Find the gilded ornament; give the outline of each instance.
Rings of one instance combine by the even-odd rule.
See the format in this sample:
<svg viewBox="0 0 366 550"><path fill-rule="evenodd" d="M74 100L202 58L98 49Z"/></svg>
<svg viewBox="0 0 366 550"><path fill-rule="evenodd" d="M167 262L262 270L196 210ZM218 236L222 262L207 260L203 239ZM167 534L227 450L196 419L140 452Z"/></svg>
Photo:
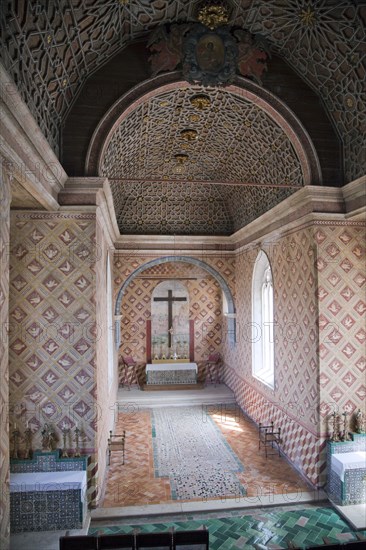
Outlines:
<svg viewBox="0 0 366 550"><path fill-rule="evenodd" d="M213 30L222 25L226 25L228 22L229 16L227 8L224 6L214 4L212 5L203 7L199 12L197 17L198 21L207 27Z"/></svg>
<svg viewBox="0 0 366 550"><path fill-rule="evenodd" d="M196 140L198 136L198 132L196 130L192 129L185 129L180 132L181 137L185 140L188 141L192 141Z"/></svg>
<svg viewBox="0 0 366 550"><path fill-rule="evenodd" d="M182 165L183 164L187 161L189 157L188 155L183 153L180 153L175 155L175 159L177 160L178 164Z"/></svg>
<svg viewBox="0 0 366 550"><path fill-rule="evenodd" d="M300 19L304 25L309 26L313 26L316 21L315 14L314 10L313 12L309 6L306 10L302 10L299 15Z"/></svg>
<svg viewBox="0 0 366 550"><path fill-rule="evenodd" d="M190 122L199 122L200 120L200 115L194 114L190 115L189 118Z"/></svg>
<svg viewBox="0 0 366 550"><path fill-rule="evenodd" d="M190 100L191 105L196 108L200 110L203 110L209 108L211 104L211 100L210 100L209 96L201 94L199 95L193 96Z"/></svg>

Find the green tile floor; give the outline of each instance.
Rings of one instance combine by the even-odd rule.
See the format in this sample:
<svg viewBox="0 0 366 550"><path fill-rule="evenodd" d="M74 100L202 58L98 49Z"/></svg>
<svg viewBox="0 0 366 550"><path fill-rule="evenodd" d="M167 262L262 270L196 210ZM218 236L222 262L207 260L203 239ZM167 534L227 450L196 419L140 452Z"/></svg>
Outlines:
<svg viewBox="0 0 366 550"><path fill-rule="evenodd" d="M102 533L129 533L135 529L144 532L161 532L166 531L173 527L176 530L188 530L197 529L204 525L208 528L210 536L210 550L222 550L251 549L258 545L264 545L270 548L288 548L288 542L300 548L323 544L323 536L335 543L340 543L356 539L355 531L330 507L315 505L298 505L273 508L265 508L254 510L199 514L193 516L164 516L155 519L155 523L149 523L149 518L142 518L130 524L125 523L114 526L96 526L90 528L89 534ZM366 536L366 531L358 531L362 535Z"/></svg>

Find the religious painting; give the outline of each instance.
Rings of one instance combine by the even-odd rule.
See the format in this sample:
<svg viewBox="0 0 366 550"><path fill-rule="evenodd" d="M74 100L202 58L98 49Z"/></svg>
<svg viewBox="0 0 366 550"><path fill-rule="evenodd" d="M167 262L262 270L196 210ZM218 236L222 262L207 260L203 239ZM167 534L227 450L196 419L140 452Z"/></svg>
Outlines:
<svg viewBox="0 0 366 550"><path fill-rule="evenodd" d="M232 81L235 75L238 52L237 44L228 27L220 27L214 31L210 31L203 25L197 24L192 26L190 32L185 35L183 45L183 73L188 82L193 83L199 83L209 86L214 86L226 84Z"/></svg>
<svg viewBox="0 0 366 550"><path fill-rule="evenodd" d="M216 73L222 69L225 61L225 49L223 41L217 34L211 33L207 33L199 38L196 48L196 58L201 70Z"/></svg>
<svg viewBox="0 0 366 550"><path fill-rule="evenodd" d="M153 360L184 359L188 359L189 355L189 294L187 288L181 283L174 280L165 281L157 285L152 294L151 309L151 314L152 356Z"/></svg>

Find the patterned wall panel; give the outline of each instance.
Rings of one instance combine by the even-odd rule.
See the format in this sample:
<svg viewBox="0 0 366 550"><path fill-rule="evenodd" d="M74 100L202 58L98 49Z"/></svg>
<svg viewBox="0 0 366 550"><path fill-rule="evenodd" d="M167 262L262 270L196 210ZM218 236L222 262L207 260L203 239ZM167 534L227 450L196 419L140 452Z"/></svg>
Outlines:
<svg viewBox="0 0 366 550"><path fill-rule="evenodd" d="M106 2L102 0L56 0L52 2L39 0L32 2L9 2L6 10L2 10L1 22L4 40L2 50L5 63L42 130L57 153L59 146L59 129L73 101L88 76L131 40L148 36L153 28L162 23L196 18L195 4L187 0L124 2ZM362 45L365 41L365 6L351 0L332 2L313 0L260 0L243 2L232 0L232 22L262 36L270 48L281 55L320 95L333 119L342 138L345 150L346 180L350 181L364 174L365 158L364 154L365 116L362 100L362 85L365 75L365 57Z"/></svg>
<svg viewBox="0 0 366 550"><path fill-rule="evenodd" d="M253 267L259 248L250 248L240 253L237 258L237 311L238 343L235 349L229 346L225 349L228 382L235 391L238 402L255 421L267 423L272 420L282 428L284 442L283 449L293 464L306 475L313 484L318 484L323 465L319 463L318 424L318 397L319 393L317 343L317 321L315 256L312 229L303 229L261 244L270 259L273 273L275 313L275 389L271 390L252 376L251 323L251 291ZM307 440L308 446L298 444L302 440Z"/></svg>
<svg viewBox="0 0 366 550"><path fill-rule="evenodd" d="M8 333L7 329L9 320L9 240L10 218L10 186L5 171L2 171L0 178L0 378L1 382L0 387L0 484L1 488L0 509L0 547L5 549L8 547L10 530L9 521L10 505L9 492L9 424L8 420L9 398L8 346Z"/></svg>
<svg viewBox="0 0 366 550"><path fill-rule="evenodd" d="M365 289L366 276L365 265L365 225L360 222L320 223L314 228L314 235L317 248L317 256L320 339L319 344L320 372L320 381L322 432L323 437L332 431L328 416L334 412L338 414L346 412L351 416L359 407L366 415L366 385L365 381L366 361L365 344L366 340L365 321L366 308Z"/></svg>
<svg viewBox="0 0 366 550"><path fill-rule="evenodd" d="M106 468L107 446L109 431L114 428L113 424L115 409L115 395L116 379L110 382L109 377L109 353L115 354L114 347L109 350L108 341L108 331L113 331L114 327L109 325L108 319L107 286L107 270L108 242L105 233L103 221L98 214L96 229L96 248L97 252L95 266L96 294L96 362L97 366L96 373L97 390L96 395L97 423L97 437L96 441L97 455L95 466L94 464L95 473L94 477L95 493L92 498L98 500L101 494L101 485L103 482Z"/></svg>
<svg viewBox="0 0 366 550"><path fill-rule="evenodd" d="M95 343L96 337L95 214L28 213L14 212L12 219L10 273L10 417L12 425L16 421L22 434L28 420L33 436L33 448L41 448L41 429L45 423L50 423L58 435L58 447L62 428L74 429L77 425L81 431L81 447L84 452L93 453L95 449L95 438L97 427L97 413L95 409L96 387ZM69 441L70 448L75 444Z"/></svg>
<svg viewBox="0 0 366 550"><path fill-rule="evenodd" d="M221 349L225 336L223 332L222 293L219 285L212 276L200 268L184 263L164 263L153 267L143 272L131 282L122 301L121 310L121 332L122 352L134 355L138 361L146 362L146 321L151 315L151 297L153 290L159 282L167 278L182 277L181 283L185 285L189 292L190 318L195 320L195 360L200 361L205 359L209 353ZM126 278L139 266L152 259L152 257L130 256L116 253L114 263L115 295ZM235 280L234 259L230 257L211 257L205 257L205 261L217 270L225 279L229 286L233 289Z"/></svg>

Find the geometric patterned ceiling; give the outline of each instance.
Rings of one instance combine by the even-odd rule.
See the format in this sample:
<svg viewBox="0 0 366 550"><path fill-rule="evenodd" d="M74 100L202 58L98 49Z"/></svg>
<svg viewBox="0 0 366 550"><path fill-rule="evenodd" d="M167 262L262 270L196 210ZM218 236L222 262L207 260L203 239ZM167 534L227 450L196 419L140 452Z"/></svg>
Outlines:
<svg viewBox="0 0 366 550"><path fill-rule="evenodd" d="M183 85L179 88L162 91L158 89L120 115L118 123L108 137L99 164L98 174L110 177L119 228L123 234L171 234L228 235L244 226L310 181L301 150L293 137L269 109L231 90ZM147 41L153 30L163 23L196 21L198 7L203 1L179 0L8 0L0 13L2 61L57 156L62 157L60 137L69 113L88 78L117 54L124 55L125 47L135 40ZM365 106L366 56L366 0L226 0L231 7L230 25L243 28L261 37L273 55L282 58L316 93L341 141L345 184L366 173L366 111ZM194 108L189 100L199 92L210 96L210 107L203 112ZM195 130L198 138L190 141L181 136L182 130ZM114 77L124 80L123 70ZM296 98L301 102L301 92Z"/></svg>
<svg viewBox="0 0 366 550"><path fill-rule="evenodd" d="M185 86L155 94L128 111L111 134L100 161L99 173L110 179L118 225L122 234L165 234L228 235L247 224L305 184L301 163L290 139L280 125L254 101L225 89L209 89L196 86ZM210 103L204 110L192 105L191 100L203 93ZM190 130L191 140L184 139L186 130ZM217 185L211 182L225 182L225 185Z"/></svg>
<svg viewBox="0 0 366 550"><path fill-rule="evenodd" d="M75 99L89 75L101 66L111 57L133 40L146 38L157 25L168 22L194 20L199 2L187 0L45 0L10 0L1 9L2 58L6 68L15 81L23 97L56 154L60 155L60 129ZM232 9L230 24L235 24L264 37L271 51L282 57L316 92L323 103L343 143L344 157L345 181L350 181L364 174L366 162L366 118L363 95L366 72L366 5L364 0L229 0Z"/></svg>
<svg viewBox="0 0 366 550"><path fill-rule="evenodd" d="M159 93L141 103L121 121L111 136L100 163L99 173L109 178L165 180L237 182L255 185L281 185L301 187L304 183L301 164L289 138L277 122L254 102L224 89L185 86L186 87ZM200 109L191 104L191 100L203 94L211 104L204 109Z"/></svg>

